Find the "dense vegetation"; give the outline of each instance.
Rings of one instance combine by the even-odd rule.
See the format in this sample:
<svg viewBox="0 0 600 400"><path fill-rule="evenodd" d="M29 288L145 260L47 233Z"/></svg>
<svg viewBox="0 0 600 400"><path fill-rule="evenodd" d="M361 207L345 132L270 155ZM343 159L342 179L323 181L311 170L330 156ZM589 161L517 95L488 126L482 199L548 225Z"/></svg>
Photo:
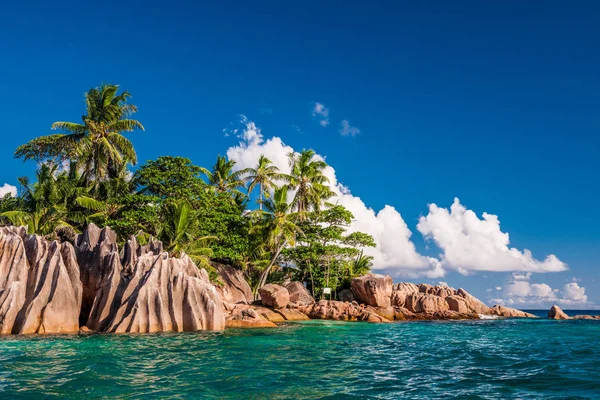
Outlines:
<svg viewBox="0 0 600 400"><path fill-rule="evenodd" d="M114 85L103 85L85 94L86 112L80 123L56 122L50 127L60 133L39 137L17 148L14 156L37 162L36 179L19 178L21 188L18 198L7 196L0 200L0 224L28 225L28 232L70 242L89 222L113 228L122 242L132 234L142 242L150 236L160 239L171 254L179 256L185 253L210 272L213 279L219 280L210 261L228 264L242 270L255 290L269 281L299 280L305 282L314 295L320 296L325 286L335 291L348 286L351 278L366 273L371 267L371 258L363 255L363 248L374 245L373 238L361 232L346 233L354 215L342 206L334 204L334 194L323 172L327 165L310 150L289 154L290 174L283 173L265 156L260 157L255 168L237 169L233 160L219 156L211 169L203 168L182 157L163 156L142 165L132 174L128 168L137 164L137 156L132 143L123 134L136 130L144 130L143 124L131 117L138 109L128 102L131 96Z"/></svg>

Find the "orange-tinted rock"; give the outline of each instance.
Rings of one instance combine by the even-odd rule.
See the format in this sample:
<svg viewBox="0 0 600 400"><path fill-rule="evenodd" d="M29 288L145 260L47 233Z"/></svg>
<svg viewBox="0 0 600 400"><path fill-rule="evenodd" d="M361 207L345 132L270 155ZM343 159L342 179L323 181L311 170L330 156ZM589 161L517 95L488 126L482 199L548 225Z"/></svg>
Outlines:
<svg viewBox="0 0 600 400"><path fill-rule="evenodd" d="M408 296L419 292L419 287L412 283L407 283L403 282L393 286L391 301L391 305L399 307L405 307L407 295Z"/></svg>
<svg viewBox="0 0 600 400"><path fill-rule="evenodd" d="M562 309L556 305L553 305L549 311L548 314L548 318L552 319L561 320L565 320L570 319L568 315L564 313Z"/></svg>
<svg viewBox="0 0 600 400"><path fill-rule="evenodd" d="M288 308L281 308L283 309L279 309L275 310L275 312L281 314L285 321L298 321L307 320L309 319L307 315L303 313L296 309Z"/></svg>
<svg viewBox="0 0 600 400"><path fill-rule="evenodd" d="M364 276L352 279L351 284L351 288L355 298L360 303L370 305L374 307L387 307L391 306L391 300L393 285L392 277L375 274L369 274Z"/></svg>
<svg viewBox="0 0 600 400"><path fill-rule="evenodd" d="M474 313L486 315L490 315L494 314L493 310L488 306L475 297L470 295L465 289L459 288L456 294L464 299L469 310Z"/></svg>
<svg viewBox="0 0 600 400"><path fill-rule="evenodd" d="M433 295L421 292L417 293L414 293L407 297L406 302L406 308L410 311L416 313L433 313L435 312L449 310L448 303L444 300L446 299Z"/></svg>
<svg viewBox="0 0 600 400"><path fill-rule="evenodd" d="M460 313L467 313L471 312L470 308L467 306L467 302L466 301L463 297L456 295L452 295L445 298L445 299L449 307L449 310Z"/></svg>
<svg viewBox="0 0 600 400"><path fill-rule="evenodd" d="M267 284L259 289L259 293L261 298L261 302L265 305L276 309L286 307L290 301L290 295L288 291L285 287L279 285L273 284Z"/></svg>
<svg viewBox="0 0 600 400"><path fill-rule="evenodd" d="M226 320L226 328L241 328L245 329L250 328L276 328L277 326L276 324L270 321L266 320Z"/></svg>
<svg viewBox="0 0 600 400"><path fill-rule="evenodd" d="M250 305L240 304L236 304L231 312L226 321L226 327L231 328L271 328L277 326L271 321L264 317L263 313L259 313L259 309L268 310L261 307L260 308L256 308Z"/></svg>
<svg viewBox="0 0 600 400"><path fill-rule="evenodd" d="M308 306L302 306L298 309L312 319L327 319L334 320L357 321L380 322L390 322L386 318L382 317L373 311L371 311L364 307L362 307L355 303L344 302L336 301L323 300Z"/></svg>
<svg viewBox="0 0 600 400"><path fill-rule="evenodd" d="M492 309L496 315L504 317L515 318L536 318L536 316L532 314L521 311L513 308L507 307L500 305L495 305Z"/></svg>

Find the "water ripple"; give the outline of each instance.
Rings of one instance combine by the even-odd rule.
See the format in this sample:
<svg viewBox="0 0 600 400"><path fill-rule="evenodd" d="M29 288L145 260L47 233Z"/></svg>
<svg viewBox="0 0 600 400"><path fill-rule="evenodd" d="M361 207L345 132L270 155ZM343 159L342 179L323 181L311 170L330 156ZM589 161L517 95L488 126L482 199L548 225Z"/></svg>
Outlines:
<svg viewBox="0 0 600 400"><path fill-rule="evenodd" d="M152 397L174 398L263 399L362 398L395 399L473 398L490 399L520 398L527 399L600 398L600 323L595 321L499 320L378 324L314 321L287 324L272 330L231 330L220 333L151 334L145 335L105 335L0 337L0 398L38 397L43 394L48 398L123 398L134 399Z"/></svg>

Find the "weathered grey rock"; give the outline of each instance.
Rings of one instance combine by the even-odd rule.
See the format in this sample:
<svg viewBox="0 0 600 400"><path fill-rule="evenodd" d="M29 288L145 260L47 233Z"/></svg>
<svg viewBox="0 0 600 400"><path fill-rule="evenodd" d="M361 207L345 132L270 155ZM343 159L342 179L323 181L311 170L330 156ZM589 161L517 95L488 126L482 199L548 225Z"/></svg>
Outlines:
<svg viewBox="0 0 600 400"><path fill-rule="evenodd" d="M297 281L289 282L285 287L289 293L289 302L296 304L311 304L315 302L314 298L302 283Z"/></svg>
<svg viewBox="0 0 600 400"><path fill-rule="evenodd" d="M351 289L357 302L377 307L387 307L391 306L391 300L393 285L392 277L375 274L369 274L364 276L352 279L351 284Z"/></svg>
<svg viewBox="0 0 600 400"><path fill-rule="evenodd" d="M27 230L23 227L0 227L0 334L61 333L74 333L79 331L78 318L82 295L82 288L73 247L67 243L50 242L39 236L26 234Z"/></svg>
<svg viewBox="0 0 600 400"><path fill-rule="evenodd" d="M216 269L221 281L222 285L217 287L217 290L224 302L231 303L251 303L254 299L252 290L246 280L242 271L227 265L213 262L212 265Z"/></svg>
<svg viewBox="0 0 600 400"><path fill-rule="evenodd" d="M279 285L273 284L267 284L259 289L259 293L261 298L261 302L265 305L277 309L282 308L287 306L290 301L290 295L288 291L285 287Z"/></svg>
<svg viewBox="0 0 600 400"><path fill-rule="evenodd" d="M556 305L553 305L549 311L548 314L548 318L552 319L561 320L566 320L571 318L565 313L564 313L562 309Z"/></svg>
<svg viewBox="0 0 600 400"><path fill-rule="evenodd" d="M492 309L496 315L504 317L513 318L536 318L536 316L532 314L519 310L513 308L507 307L500 305L495 305Z"/></svg>
<svg viewBox="0 0 600 400"><path fill-rule="evenodd" d="M338 293L338 300L344 302L350 302L355 301L354 295L352 291L349 289L344 289Z"/></svg>
<svg viewBox="0 0 600 400"><path fill-rule="evenodd" d="M151 239L147 245L141 246L133 237L127 242L123 254L124 266L120 261L114 233L108 227L101 231L92 224L77 240L77 252L84 289L84 304L81 319L89 329L104 332L150 332L210 330L222 330L226 326L222 301L211 283L205 270L199 270L189 257L174 258L163 252L161 243Z"/></svg>

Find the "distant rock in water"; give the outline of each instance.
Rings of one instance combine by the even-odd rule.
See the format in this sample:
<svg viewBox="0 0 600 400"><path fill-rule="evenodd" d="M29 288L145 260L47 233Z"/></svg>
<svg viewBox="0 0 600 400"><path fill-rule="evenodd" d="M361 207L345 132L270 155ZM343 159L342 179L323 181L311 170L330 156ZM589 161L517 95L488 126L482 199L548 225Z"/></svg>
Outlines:
<svg viewBox="0 0 600 400"><path fill-rule="evenodd" d="M82 298L82 288L74 248L67 243L50 242L40 236L27 235L25 227L0 227L0 334L27 334L38 333L43 334L74 333L79 331L78 317Z"/></svg>
<svg viewBox="0 0 600 400"><path fill-rule="evenodd" d="M417 284L403 282L393 285L391 277L372 274L353 279L351 283L354 296L358 302L380 308L396 307L404 309L412 313L442 316L471 315L496 315L495 311L462 288L457 290L444 285L433 286L428 284Z"/></svg>
<svg viewBox="0 0 600 400"><path fill-rule="evenodd" d="M504 317L519 318L536 318L536 316L532 314L521 311L513 308L507 307L500 305L495 305L492 309L496 315Z"/></svg>
<svg viewBox="0 0 600 400"><path fill-rule="evenodd" d="M562 309L556 305L553 305L549 311L548 314L548 318L552 319L561 320L566 320L571 318L565 313L564 313Z"/></svg>
<svg viewBox="0 0 600 400"><path fill-rule="evenodd" d="M143 246L133 237L126 243L121 261L116 242L116 236L109 227L101 230L91 223L84 233L77 238L76 245L84 291L84 298L81 315L82 324L93 330L105 332L153 332L211 330L222 330L226 326L222 302L215 288L210 282L206 271L198 269L189 257L174 258L162 251L162 244L154 240Z"/></svg>
<svg viewBox="0 0 600 400"><path fill-rule="evenodd" d="M548 318L558 320L593 320L600 321L600 316L582 315L577 315L570 317L559 307L557 305L553 305L548 313Z"/></svg>

